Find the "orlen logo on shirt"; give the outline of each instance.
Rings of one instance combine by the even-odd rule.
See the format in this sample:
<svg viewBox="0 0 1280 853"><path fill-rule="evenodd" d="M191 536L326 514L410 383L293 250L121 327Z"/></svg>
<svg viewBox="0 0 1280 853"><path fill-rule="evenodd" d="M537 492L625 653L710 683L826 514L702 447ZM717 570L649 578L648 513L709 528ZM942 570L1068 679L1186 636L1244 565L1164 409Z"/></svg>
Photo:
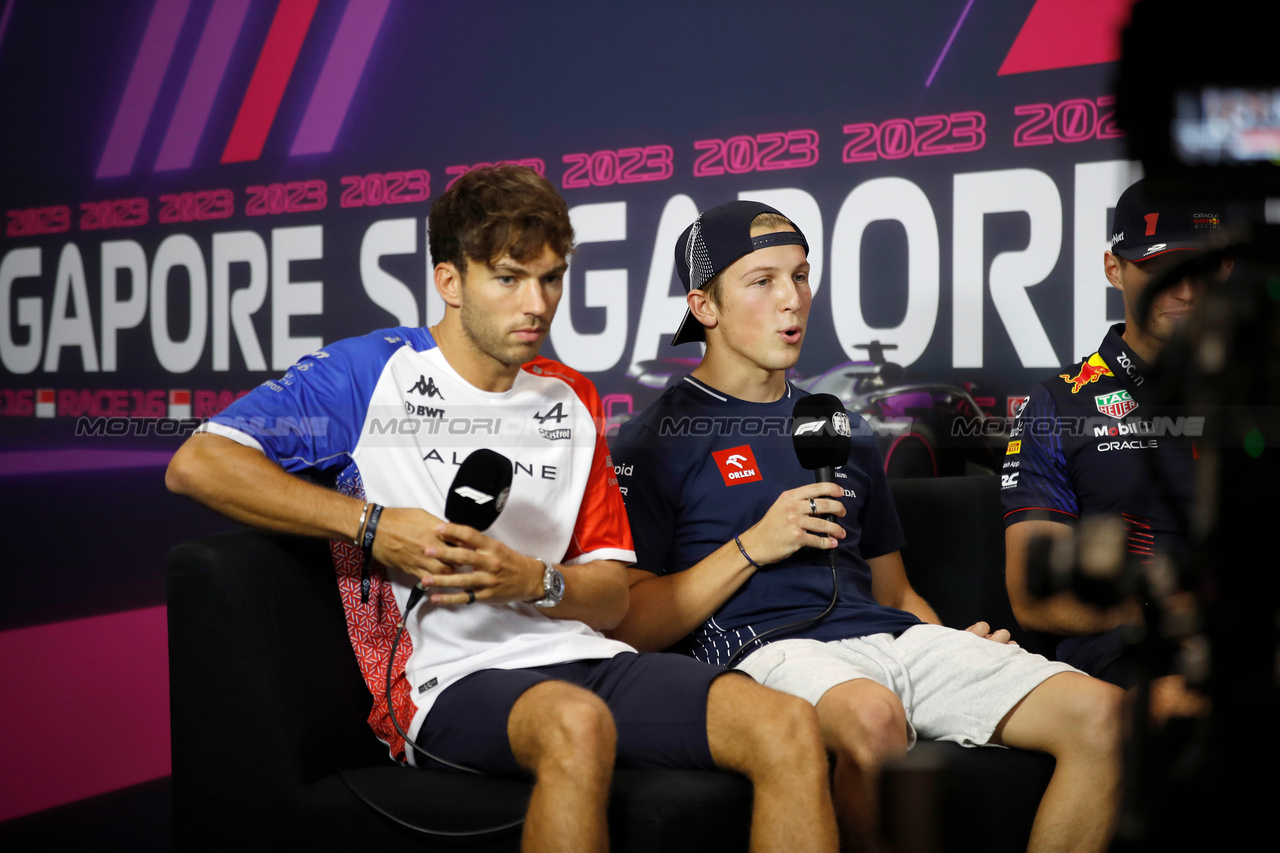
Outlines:
<svg viewBox="0 0 1280 853"><path fill-rule="evenodd" d="M714 452L713 456L727 486L762 480L754 455L749 445L739 446Z"/></svg>

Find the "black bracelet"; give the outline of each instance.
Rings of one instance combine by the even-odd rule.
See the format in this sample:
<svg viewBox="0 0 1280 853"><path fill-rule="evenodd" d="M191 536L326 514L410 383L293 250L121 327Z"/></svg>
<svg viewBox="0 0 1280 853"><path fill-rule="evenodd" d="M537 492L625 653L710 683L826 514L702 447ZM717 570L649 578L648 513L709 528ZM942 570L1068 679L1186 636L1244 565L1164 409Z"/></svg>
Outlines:
<svg viewBox="0 0 1280 853"><path fill-rule="evenodd" d="M380 505L376 504L371 504L361 543L361 547L366 561L372 560L372 548L379 520L384 508Z"/></svg>
<svg viewBox="0 0 1280 853"><path fill-rule="evenodd" d="M740 540L738 535L735 535L734 540L743 557L753 566L758 569L762 569L763 568L751 558L745 550Z"/></svg>

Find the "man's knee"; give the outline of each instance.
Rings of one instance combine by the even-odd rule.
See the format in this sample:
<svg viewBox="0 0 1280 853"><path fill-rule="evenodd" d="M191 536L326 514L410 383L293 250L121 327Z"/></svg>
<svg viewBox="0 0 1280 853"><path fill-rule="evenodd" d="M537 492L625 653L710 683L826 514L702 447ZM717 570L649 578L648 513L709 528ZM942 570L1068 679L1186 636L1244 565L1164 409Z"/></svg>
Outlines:
<svg viewBox="0 0 1280 853"><path fill-rule="evenodd" d="M604 701L591 692L563 682L545 682L525 692L513 707L509 728L513 752L521 765L536 772L545 770L552 766L582 768L591 767L612 767L616 746L616 731L612 715Z"/></svg>
<svg viewBox="0 0 1280 853"><path fill-rule="evenodd" d="M1086 755L1094 759L1118 759L1122 737L1125 695L1119 687L1082 674L1066 673L1054 677L1041 684L1032 694L1045 693L1043 706L1050 715L1040 723L1045 749L1059 758L1069 755Z"/></svg>
<svg viewBox="0 0 1280 853"><path fill-rule="evenodd" d="M792 695L770 690L763 696L762 713L753 720L753 733L757 741L781 753L795 751L812 752L822 744L819 720L815 708L808 702Z"/></svg>
<svg viewBox="0 0 1280 853"><path fill-rule="evenodd" d="M1125 693L1120 687L1090 677L1075 709L1075 720L1083 744L1092 751L1102 754L1118 753L1122 738L1125 703Z"/></svg>
<svg viewBox="0 0 1280 853"><path fill-rule="evenodd" d="M825 740L838 758L850 760L862 767L876 767L888 759L906 752L908 745L908 730L905 710L900 700L889 690L869 681L862 680L833 688L818 704Z"/></svg>
<svg viewBox="0 0 1280 853"><path fill-rule="evenodd" d="M768 688L740 676L727 675L715 680L708 702L708 728L713 752L718 764L750 775L773 768L790 770L807 765L825 766L825 757L819 721L814 707L803 699Z"/></svg>

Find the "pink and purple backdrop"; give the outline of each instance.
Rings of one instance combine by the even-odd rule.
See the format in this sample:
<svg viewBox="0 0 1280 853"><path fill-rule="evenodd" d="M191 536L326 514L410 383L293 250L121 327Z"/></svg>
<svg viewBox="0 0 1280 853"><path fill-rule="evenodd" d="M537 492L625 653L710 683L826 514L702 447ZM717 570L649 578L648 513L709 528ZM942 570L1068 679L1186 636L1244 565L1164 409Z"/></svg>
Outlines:
<svg viewBox="0 0 1280 853"><path fill-rule="evenodd" d="M854 356L853 345L875 339L898 345L894 357L920 378L974 383L997 415L1052 367L1089 352L1122 310L1100 274L1111 202L1136 175L1113 117L1111 80L1130 0L938 0L904 3L451 3L410 0L148 0L107 3L0 0L0 206L0 484L17 542L4 550L0 632L0 821L169 773L163 558L172 544L228 525L163 491L163 466L190 426L325 343L383 326L434 322L442 308L430 288L425 225L430 204L456 176L480 163L519 161L541 170L568 199L580 242L547 353L588 374L619 414L647 399L626 371L643 360L693 355L668 346L684 306L671 261L674 238L700 209L740 196L770 201L797 220L810 239L817 291L800 372L813 375Z"/></svg>

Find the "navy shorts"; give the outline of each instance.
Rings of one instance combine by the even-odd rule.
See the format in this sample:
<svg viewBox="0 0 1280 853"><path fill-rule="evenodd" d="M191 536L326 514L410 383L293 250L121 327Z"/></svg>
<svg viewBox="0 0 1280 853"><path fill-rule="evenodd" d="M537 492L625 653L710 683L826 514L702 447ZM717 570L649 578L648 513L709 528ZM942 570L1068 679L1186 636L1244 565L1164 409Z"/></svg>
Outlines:
<svg viewBox="0 0 1280 853"><path fill-rule="evenodd" d="M1060 642L1056 651L1057 658L1094 677L1126 689L1135 685L1137 680L1136 651L1127 645L1124 638L1125 627L1121 626L1100 634L1068 637Z"/></svg>
<svg viewBox="0 0 1280 853"><path fill-rule="evenodd" d="M617 733L616 765L620 767L649 768L715 769L707 738L707 696L711 681L730 671L681 655L627 652L608 659L588 660L524 669L488 669L471 674L442 691L422 725L416 739L422 748L451 762L499 775L528 775L517 763L508 740L508 720L512 707L525 690L549 679L569 682L595 693L606 703L613 716ZM414 758L419 767L449 769L419 753Z"/></svg>

